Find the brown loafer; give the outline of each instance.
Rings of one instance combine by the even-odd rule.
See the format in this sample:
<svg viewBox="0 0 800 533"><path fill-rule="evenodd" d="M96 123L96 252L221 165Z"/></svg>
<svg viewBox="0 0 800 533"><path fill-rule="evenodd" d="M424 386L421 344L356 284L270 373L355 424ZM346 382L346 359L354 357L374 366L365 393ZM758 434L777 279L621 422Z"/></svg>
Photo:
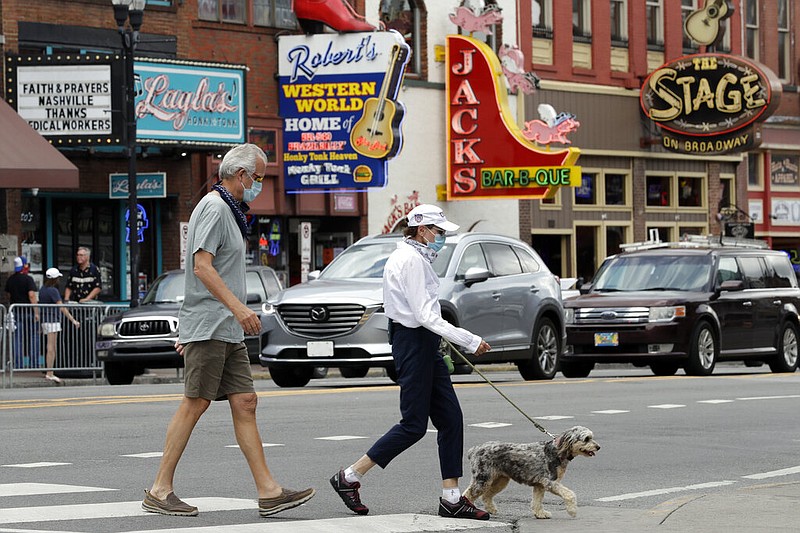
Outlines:
<svg viewBox="0 0 800 533"><path fill-rule="evenodd" d="M302 505L311 499L315 495L315 491L312 487L301 491L295 491L283 488L280 496L272 498L258 498L259 510L260 517L266 517L277 513L286 510Z"/></svg>
<svg viewBox="0 0 800 533"><path fill-rule="evenodd" d="M190 505L181 500L171 491L164 500L160 499L154 496L147 490L145 490L146 495L142 503L142 508L144 511L166 515L183 516L198 516L198 508Z"/></svg>

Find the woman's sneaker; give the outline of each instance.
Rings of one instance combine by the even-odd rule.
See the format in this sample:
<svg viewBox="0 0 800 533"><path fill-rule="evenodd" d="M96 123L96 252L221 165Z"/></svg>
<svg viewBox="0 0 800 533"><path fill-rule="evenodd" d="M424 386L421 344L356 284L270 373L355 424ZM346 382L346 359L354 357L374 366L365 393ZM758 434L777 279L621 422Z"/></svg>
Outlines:
<svg viewBox="0 0 800 533"><path fill-rule="evenodd" d="M440 497L440 503L438 512L439 516L450 518L457 518L483 520L490 520L490 515L488 512L481 510L476 507L466 498L463 495L458 502L453 504Z"/></svg>
<svg viewBox="0 0 800 533"><path fill-rule="evenodd" d="M359 492L360 484L358 481L350 483L346 481L343 469L341 469L329 480L333 488L341 498L347 507L354 512L360 515L368 515L369 509L361 502Z"/></svg>

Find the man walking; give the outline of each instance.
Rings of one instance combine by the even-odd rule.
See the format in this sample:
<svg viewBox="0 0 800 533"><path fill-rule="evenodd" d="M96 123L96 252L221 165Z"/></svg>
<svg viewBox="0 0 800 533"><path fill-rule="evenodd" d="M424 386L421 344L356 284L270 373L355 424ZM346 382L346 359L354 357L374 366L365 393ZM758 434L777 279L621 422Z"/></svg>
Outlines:
<svg viewBox="0 0 800 533"><path fill-rule="evenodd" d="M296 491L284 488L273 478L267 465L256 420L257 400L244 335L257 335L262 325L257 314L246 306L245 266L246 204L259 194L268 161L263 151L253 143L235 146L226 154L219 167L220 180L195 208L189 220L185 280L185 298L179 314L180 334L176 348L185 358L185 390L182 402L168 427L164 451L155 481L145 496L142 506L145 511L170 515L196 516L199 509L180 500L173 491L173 481L177 464L200 417L214 400L227 400L230 406L236 438L248 464L256 485L260 517L265 517L303 504L315 496L314 488Z"/></svg>

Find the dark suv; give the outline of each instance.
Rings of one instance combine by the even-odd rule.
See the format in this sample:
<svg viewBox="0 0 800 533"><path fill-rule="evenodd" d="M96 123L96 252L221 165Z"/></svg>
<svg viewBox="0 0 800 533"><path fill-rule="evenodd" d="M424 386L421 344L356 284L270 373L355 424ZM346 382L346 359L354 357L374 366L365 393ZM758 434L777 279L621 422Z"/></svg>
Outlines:
<svg viewBox="0 0 800 533"><path fill-rule="evenodd" d="M147 368L183 368L183 359L174 349L179 330L178 313L184 297L184 270L172 270L164 273L155 280L139 306L117 315L108 316L99 327L95 347L98 360L103 362L106 378L111 385L130 384L136 375L142 373ZM273 268L263 266L248 266L246 272L247 305L260 314L262 304L277 294L283 288ZM261 336L245 337L251 362L257 364L262 345Z"/></svg>
<svg viewBox="0 0 800 533"><path fill-rule="evenodd" d="M590 284L581 287L581 295L564 302L567 334L567 347L560 360L560 370L567 377L586 377L597 363L623 362L641 366L649 365L655 375L672 375L682 366L688 375L710 375L718 361L739 360L754 366L767 363L773 372L794 372L798 365L798 310L800 306L800 289L788 257L784 252L769 250L759 241L740 242L713 237L677 243L642 243L638 245L625 245L623 253L607 258Z"/></svg>

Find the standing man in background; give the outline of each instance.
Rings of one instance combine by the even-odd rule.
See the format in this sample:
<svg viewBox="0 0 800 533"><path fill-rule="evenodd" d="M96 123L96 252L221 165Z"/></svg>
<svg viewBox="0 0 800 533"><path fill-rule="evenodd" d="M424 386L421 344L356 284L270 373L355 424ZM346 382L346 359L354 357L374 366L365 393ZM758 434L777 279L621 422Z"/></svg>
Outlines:
<svg viewBox="0 0 800 533"><path fill-rule="evenodd" d="M32 368L38 366L39 352L39 340L38 327L40 319L39 310L36 305L38 301L36 284L33 278L29 273L30 266L25 256L15 257L14 264L14 273L6 281L5 290L11 304L30 304L36 307L16 307L14 316L16 328L14 335L14 368Z"/></svg>
<svg viewBox="0 0 800 533"><path fill-rule="evenodd" d="M87 247L81 246L76 252L77 265L70 270L65 292L64 301L88 302L96 300L101 291L101 276L99 270L95 264L91 263L91 252Z"/></svg>

